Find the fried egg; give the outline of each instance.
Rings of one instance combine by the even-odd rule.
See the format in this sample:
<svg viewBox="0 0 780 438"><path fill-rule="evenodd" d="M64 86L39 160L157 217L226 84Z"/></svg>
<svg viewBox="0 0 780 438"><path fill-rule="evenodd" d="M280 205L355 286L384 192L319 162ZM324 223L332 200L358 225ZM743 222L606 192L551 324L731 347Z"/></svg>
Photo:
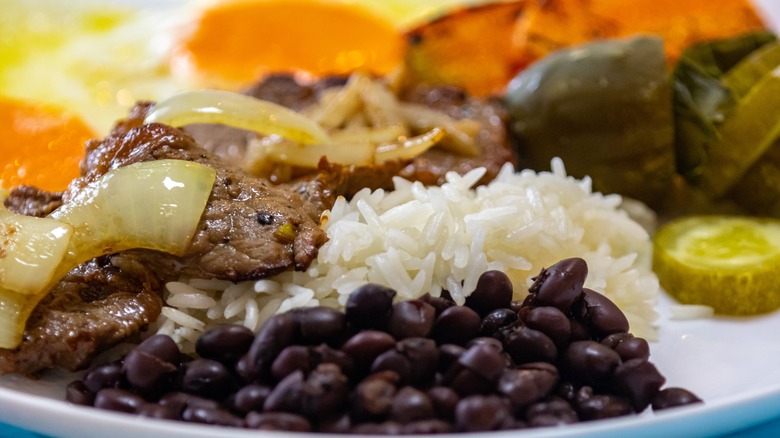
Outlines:
<svg viewBox="0 0 780 438"><path fill-rule="evenodd" d="M438 0L422 2L415 0L242 0L198 1L174 0L150 2L82 0L63 2L56 0L25 0L6 4L0 19L0 118L0 184L6 188L28 183L49 190L63 190L70 179L78 174L77 164L82 155L84 139L104 136L137 100L159 100L183 90L199 88L239 89L269 72L287 71L316 75L362 70L378 74L389 74L401 61L403 42L401 29L462 0Z"/></svg>

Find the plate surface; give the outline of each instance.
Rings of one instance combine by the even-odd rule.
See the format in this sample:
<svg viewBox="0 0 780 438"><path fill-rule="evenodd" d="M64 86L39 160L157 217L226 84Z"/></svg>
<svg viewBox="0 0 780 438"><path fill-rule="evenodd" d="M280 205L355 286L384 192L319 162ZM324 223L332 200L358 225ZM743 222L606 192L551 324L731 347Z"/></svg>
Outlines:
<svg viewBox="0 0 780 438"><path fill-rule="evenodd" d="M669 320L670 299L663 296L659 304L661 332L659 341L651 344L651 360L667 378L667 386L680 386L692 391L705 400L704 404L658 413L647 412L638 416L556 428L490 433L488 437L604 437L629 435L635 438L648 436L686 436L723 435L750 427L780 416L780 341L776 335L780 330L780 312L753 318L728 318L722 317L685 321ZM64 438L110 437L115 438L150 436L161 438L222 436L226 438L257 437L259 432L193 425L157 420L150 420L70 405L64 401L64 385L75 377L61 373L51 373L36 381L17 376L0 377L0 421L42 434ZM780 23L780 3L775 0L755 0L773 23ZM312 437L305 434L262 432L264 437Z"/></svg>
<svg viewBox="0 0 780 438"><path fill-rule="evenodd" d="M669 320L668 309L672 301L664 296L659 304L662 330L659 341L651 344L651 360L667 379L667 386L680 386L689 389L705 400L705 404L659 413L646 412L642 415L557 428L507 432L512 436L564 437L653 436L718 435L741 430L768 420L780 414L780 345L774 334L780 332L780 313L750 318L713 318L683 321ZM257 432L233 429L198 426L158 420L150 420L70 405L63 401L65 384L73 379L73 375L52 373L36 381L17 376L0 377L0 421L44 434L64 438L85 438L90 437L135 438L140 436L171 437L210 437L216 435L227 438L257 436ZM289 433L263 432L266 437L290 437ZM489 433L488 437L499 438L505 433Z"/></svg>

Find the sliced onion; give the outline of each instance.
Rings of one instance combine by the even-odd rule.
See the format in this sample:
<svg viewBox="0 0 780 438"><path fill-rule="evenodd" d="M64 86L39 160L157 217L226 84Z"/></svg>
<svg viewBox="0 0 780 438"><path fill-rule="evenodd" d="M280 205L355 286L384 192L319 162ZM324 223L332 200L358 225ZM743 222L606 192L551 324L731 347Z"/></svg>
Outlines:
<svg viewBox="0 0 780 438"><path fill-rule="evenodd" d="M348 142L316 144L303 144L283 141L274 143L268 142L263 142L264 151L263 156L269 160L290 165L311 168L316 168L321 157L325 157L332 162L349 165L367 165L373 162L375 150L374 144L363 142L346 143Z"/></svg>
<svg viewBox="0 0 780 438"><path fill-rule="evenodd" d="M438 145L439 147L461 155L473 157L480 155L480 150L476 145L474 136L479 127L479 123L470 119L457 120L444 113L422 105L409 103L402 103L401 110L405 120L413 129L424 130L428 130L437 127L441 127L446 131L446 135Z"/></svg>
<svg viewBox="0 0 780 438"><path fill-rule="evenodd" d="M311 119L317 122L323 127L327 129L335 129L343 125L349 119L355 115L360 109L362 104L360 91L366 82L371 80L363 75L356 74L351 76L345 85L337 89L327 90L321 98L319 102L308 109L309 115Z"/></svg>
<svg viewBox="0 0 780 438"><path fill-rule="evenodd" d="M253 131L266 135L275 134L300 143L326 143L329 139L327 133L314 121L285 107L266 101L235 93L215 90L201 90L185 92L164 100L155 105L144 121L146 123L160 123L176 126L198 123L217 123Z"/></svg>
<svg viewBox="0 0 780 438"><path fill-rule="evenodd" d="M212 189L216 173L214 169L197 163L179 160L159 160L134 164L116 169L82 190L69 202L53 212L49 217L73 226L75 235L69 252L79 263L102 254L108 254L131 248L142 248L158 250L181 256L187 249L196 229Z"/></svg>
<svg viewBox="0 0 780 438"><path fill-rule="evenodd" d="M0 348L15 348L21 341L27 319L34 308L56 282L80 263L101 255L133 248L152 249L182 255L189 246L212 190L216 172L209 167L191 162L175 160L163 160L136 164L114 170L87 186L71 201L53 212L45 222L49 228L56 229L52 224L59 224L64 230L71 229L65 250L56 258L56 267L49 263L38 268L42 277L48 276L46 281L42 281L21 293L13 289L19 287L6 282L7 274L0 281ZM2 220L6 223L13 221L24 223L18 215L9 212ZM46 241L32 239L25 244L47 246Z"/></svg>
<svg viewBox="0 0 780 438"><path fill-rule="evenodd" d="M432 129L426 133L418 136L412 137L402 141L377 147L375 151L374 160L377 163L393 160L409 160L414 158L428 150L444 137L445 133L443 129L437 127Z"/></svg>
<svg viewBox="0 0 780 438"><path fill-rule="evenodd" d="M357 127L346 128L333 133L331 136L334 143L344 142L349 143L361 142L375 144L391 143L406 135L406 129L398 124L381 128Z"/></svg>
<svg viewBox="0 0 780 438"><path fill-rule="evenodd" d="M0 203L0 283L5 288L16 293L27 294L40 290L48 284L54 274L68 247L73 231L71 226L52 219L26 216L12 213Z"/></svg>

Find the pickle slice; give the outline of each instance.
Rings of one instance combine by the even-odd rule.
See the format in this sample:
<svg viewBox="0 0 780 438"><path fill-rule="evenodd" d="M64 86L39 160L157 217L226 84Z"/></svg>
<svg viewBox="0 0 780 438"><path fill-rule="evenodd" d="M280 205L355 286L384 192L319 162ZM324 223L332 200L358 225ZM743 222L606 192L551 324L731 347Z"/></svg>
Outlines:
<svg viewBox="0 0 780 438"><path fill-rule="evenodd" d="M738 216L690 216L670 222L656 234L654 241L653 267L663 288L682 304L701 304L713 307L716 313L726 315L752 315L770 312L780 307L780 220Z"/></svg>

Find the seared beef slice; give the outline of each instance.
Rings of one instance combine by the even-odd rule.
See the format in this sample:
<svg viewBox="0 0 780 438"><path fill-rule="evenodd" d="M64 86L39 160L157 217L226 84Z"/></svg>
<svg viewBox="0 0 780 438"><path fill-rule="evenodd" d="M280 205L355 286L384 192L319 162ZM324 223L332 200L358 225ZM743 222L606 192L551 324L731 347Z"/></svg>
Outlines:
<svg viewBox="0 0 780 438"><path fill-rule="evenodd" d="M142 125L131 118L126 121L107 139L90 143L82 168L82 177L74 181L63 197L65 203L86 184L113 169L134 163L168 158L195 161L217 169L215 185L187 254L182 258L154 251L135 250L91 260L70 272L36 308L28 321L21 346L13 350L0 349L0 373L32 373L55 365L70 370L82 368L98 353L137 334L158 317L162 306L161 291L163 282L185 274L196 277L235 280L260 279L291 268L303 270L308 267L326 238L314 219L307 214L304 202L297 194L270 187L265 181L248 177L212 157L181 131L164 125ZM59 194L48 197L44 191L19 188L13 192L6 205L16 212L42 215L60 202Z"/></svg>

